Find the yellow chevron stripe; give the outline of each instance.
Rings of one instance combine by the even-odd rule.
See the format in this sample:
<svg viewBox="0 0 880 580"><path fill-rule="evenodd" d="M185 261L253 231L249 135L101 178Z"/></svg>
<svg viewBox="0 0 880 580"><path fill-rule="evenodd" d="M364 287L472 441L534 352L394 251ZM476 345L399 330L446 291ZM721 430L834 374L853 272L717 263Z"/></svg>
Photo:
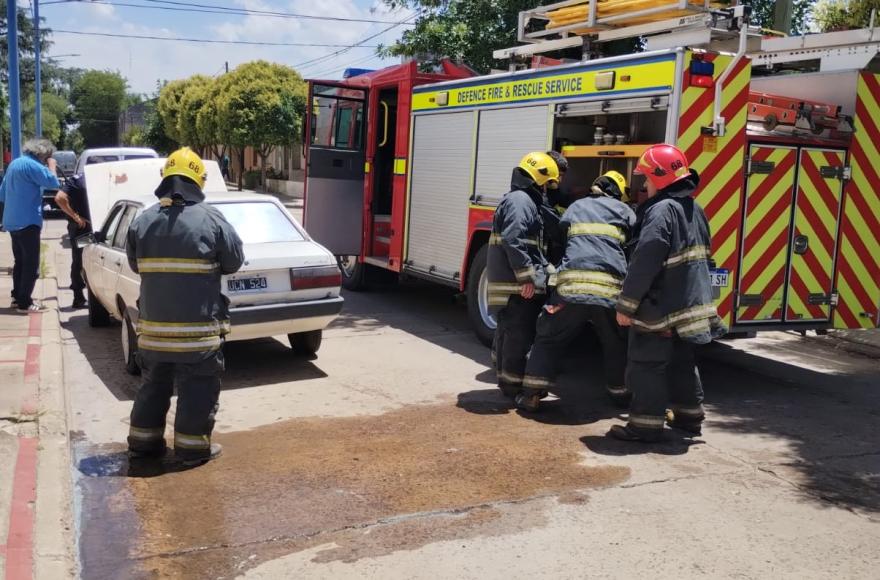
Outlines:
<svg viewBox="0 0 880 580"><path fill-rule="evenodd" d="M837 282L837 288L842 300L844 296L854 296L855 292L851 287L844 277L840 276ZM860 308L855 314L858 318L858 328L872 328L873 326L872 321L868 318L859 317ZM835 328L842 328L846 327L841 319L838 317L835 321ZM868 291L875 294L879 291L876 288Z"/></svg>

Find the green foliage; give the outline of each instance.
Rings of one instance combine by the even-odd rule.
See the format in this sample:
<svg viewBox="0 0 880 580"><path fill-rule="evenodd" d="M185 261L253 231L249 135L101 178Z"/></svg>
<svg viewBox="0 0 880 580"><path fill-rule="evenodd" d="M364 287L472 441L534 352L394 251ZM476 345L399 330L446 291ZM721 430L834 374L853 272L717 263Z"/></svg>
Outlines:
<svg viewBox="0 0 880 580"><path fill-rule="evenodd" d="M542 5L549 4L554 0L383 0L390 7L405 7L422 11L413 28L404 32L400 39L394 44L378 48L379 53L384 56L404 56L417 57L428 63L437 63L443 56L462 61L483 73L502 64L491 57L494 50L516 45L516 32L519 12Z"/></svg>
<svg viewBox="0 0 880 580"><path fill-rule="evenodd" d="M42 120L43 136L58 146L63 140L66 119L69 107L67 100L57 95L50 93L45 93L42 97ZM25 101L22 108L22 134L25 139L35 136L35 121L36 99L35 95L31 95Z"/></svg>
<svg viewBox="0 0 880 580"><path fill-rule="evenodd" d="M877 10L880 16L880 0L820 0L815 7L814 16L816 23L820 30L828 32L863 28L867 28L870 24L872 10ZM874 26L880 25L880 18L878 18Z"/></svg>
<svg viewBox="0 0 880 580"><path fill-rule="evenodd" d="M168 82L162 87L159 96L157 106L157 111L162 121L167 136L175 142L182 143L183 140L178 132L177 125L178 117L180 109L180 102L190 83L190 79L181 79Z"/></svg>
<svg viewBox="0 0 880 580"><path fill-rule="evenodd" d="M179 148L179 144L168 136L162 117L153 106L146 116L146 122L145 129L143 133L143 141L145 145L154 149L161 155L167 155Z"/></svg>
<svg viewBox="0 0 880 580"><path fill-rule="evenodd" d="M196 75L188 79L188 83L178 102L178 112L176 122L176 132L181 143L192 147L197 150L201 150L214 143L213 133L209 131L204 133L199 131L198 116L208 101L211 94L211 87L214 82L212 78L201 75Z"/></svg>
<svg viewBox="0 0 880 580"><path fill-rule="evenodd" d="M222 141L236 147L250 146L255 148L264 158L272 147L293 144L299 135L307 96L307 86L298 73L289 67L264 61L256 61L242 65L223 77L222 90L216 96L218 127Z"/></svg>
<svg viewBox="0 0 880 580"><path fill-rule="evenodd" d="M71 91L71 101L76 119L86 147L112 146L117 144L117 133L118 121L126 94L127 82L118 72L89 70L80 77Z"/></svg>
<svg viewBox="0 0 880 580"><path fill-rule="evenodd" d="M815 0L793 0L792 5L792 25L790 30L781 32L796 35L808 32L811 13L816 2ZM752 23L768 29L775 29L774 23L776 4L776 0L748 0L743 4L749 4L753 10L751 19Z"/></svg>
<svg viewBox="0 0 880 580"><path fill-rule="evenodd" d="M135 126L127 130L122 137L122 144L128 146L137 147L144 146L148 146L145 141L145 132L144 128Z"/></svg>

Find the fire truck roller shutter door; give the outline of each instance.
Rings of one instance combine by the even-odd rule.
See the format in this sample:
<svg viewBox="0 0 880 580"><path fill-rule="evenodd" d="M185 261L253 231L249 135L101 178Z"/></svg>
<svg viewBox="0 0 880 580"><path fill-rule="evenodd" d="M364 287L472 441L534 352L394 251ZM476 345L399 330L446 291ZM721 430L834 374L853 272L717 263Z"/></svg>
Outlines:
<svg viewBox="0 0 880 580"><path fill-rule="evenodd" d="M451 282L457 281L467 242L469 199L472 192L472 171L474 156L475 111L414 116L412 152L410 166L411 176L407 233L407 250L405 263L408 270Z"/></svg>
<svg viewBox="0 0 880 580"><path fill-rule="evenodd" d="M486 110L480 111L475 189L477 201L480 205L496 205L500 199L510 188L511 170L516 167L523 155L530 151L541 151L549 148L550 114L548 106L540 106Z"/></svg>

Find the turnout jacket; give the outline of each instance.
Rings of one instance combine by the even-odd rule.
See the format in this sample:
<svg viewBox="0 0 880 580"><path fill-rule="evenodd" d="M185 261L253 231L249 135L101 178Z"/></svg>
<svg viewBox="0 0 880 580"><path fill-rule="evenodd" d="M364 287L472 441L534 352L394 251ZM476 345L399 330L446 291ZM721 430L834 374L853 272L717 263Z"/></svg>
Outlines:
<svg viewBox="0 0 880 580"><path fill-rule="evenodd" d="M487 256L488 302L491 311L496 311L506 306L510 296L520 294L523 284L530 283L535 285L537 294L544 292L547 264L543 251L543 221L540 210L543 199L542 193L530 178L515 168L511 183L511 191L505 194L495 211Z"/></svg>
<svg viewBox="0 0 880 580"><path fill-rule="evenodd" d="M164 197L161 203L150 207L134 220L128 232L126 251L130 267L141 276L137 330L139 351L158 361L189 363L201 362L222 348L222 337L230 331L228 300L221 292L221 275L237 272L244 260L242 242L234 229L217 209L204 203L204 195L196 188L183 186L184 194Z"/></svg>
<svg viewBox="0 0 880 580"><path fill-rule="evenodd" d="M685 341L703 344L726 333L726 327L718 316L713 300L710 283L709 264L711 241L708 221L702 208L691 196L699 184L698 174L692 170L691 176L668 187L646 202L640 210L629 268L616 309L632 318L634 328L643 332L673 333Z"/></svg>
<svg viewBox="0 0 880 580"><path fill-rule="evenodd" d="M564 302L615 308L627 271L627 263L624 247L636 222L636 217L633 211L621 201L609 196L592 195L572 203L560 220L560 235L564 238L565 252L557 270L555 303Z"/></svg>

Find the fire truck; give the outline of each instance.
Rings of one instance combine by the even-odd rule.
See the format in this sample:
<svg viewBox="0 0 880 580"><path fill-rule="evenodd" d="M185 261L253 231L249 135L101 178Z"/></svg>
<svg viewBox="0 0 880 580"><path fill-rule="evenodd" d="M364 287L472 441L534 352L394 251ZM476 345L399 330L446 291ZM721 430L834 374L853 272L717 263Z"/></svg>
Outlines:
<svg viewBox="0 0 880 580"><path fill-rule="evenodd" d="M347 289L362 288L368 269L381 269L457 288L465 295L476 335L487 343L495 324L487 309L485 263L494 207L509 189L511 170L527 151L557 149L571 163L561 188L577 189L611 168L623 172L636 192L641 184L631 170L645 147L658 142L676 143L702 177L696 197L709 217L713 236L712 277L719 312L734 332L878 327L880 320L880 79L876 57L880 49L880 28L793 37L769 36L748 23L748 7L718 8L708 3L641 1L638 10L611 11L616 0L566 1L519 14L519 46L495 52L495 58L511 60L510 70L484 76L448 61L428 75L413 61L339 81L310 80L311 108L307 120L305 225L313 236L339 256ZM639 52L609 57L591 58L606 42L638 38ZM584 57L573 62L551 59L541 53L580 50Z"/></svg>

